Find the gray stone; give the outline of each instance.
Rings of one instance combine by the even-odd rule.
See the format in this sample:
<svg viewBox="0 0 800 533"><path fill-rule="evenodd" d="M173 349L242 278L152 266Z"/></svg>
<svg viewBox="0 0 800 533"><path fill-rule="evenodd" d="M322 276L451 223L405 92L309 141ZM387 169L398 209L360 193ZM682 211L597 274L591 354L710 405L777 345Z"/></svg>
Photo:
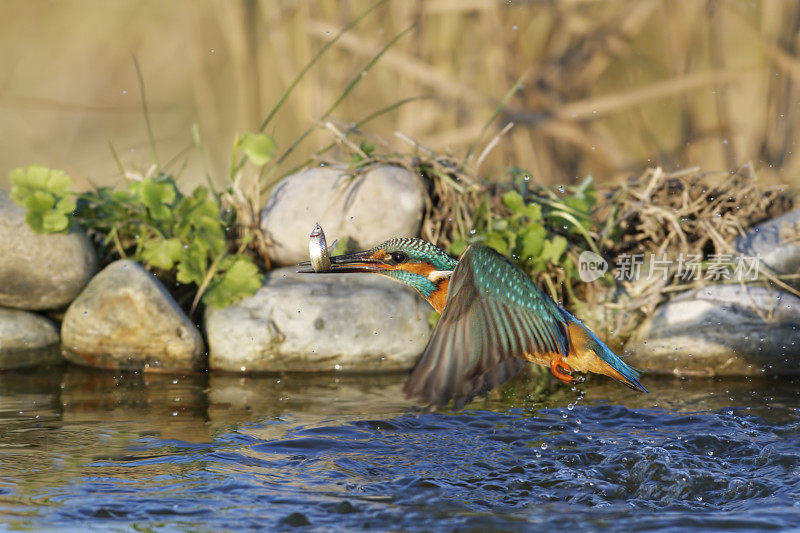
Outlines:
<svg viewBox="0 0 800 533"><path fill-rule="evenodd" d="M261 214L261 227L271 243L268 249L271 261L278 265L290 265L308 259L308 244L309 234L317 222L323 227L329 244L338 238L341 244L351 237L360 248L367 248L394 237L412 237L418 234L425 203L425 192L420 178L404 168L392 166L380 166L353 177L350 171L327 167L309 169L287 177L275 186Z"/></svg>
<svg viewBox="0 0 800 533"><path fill-rule="evenodd" d="M298 274L290 267L271 271L263 287L253 296L222 310L210 309L206 310L206 330L209 346L209 365L211 369L238 372L321 371L396 371L411 369L425 347L430 333L428 322L431 308L422 298L402 285L379 275L353 274Z"/></svg>
<svg viewBox="0 0 800 533"><path fill-rule="evenodd" d="M57 329L53 322L41 316L21 310L0 308L0 370L28 367L46 364L58 363L63 361L59 349L59 337Z"/></svg>
<svg viewBox="0 0 800 533"><path fill-rule="evenodd" d="M92 245L84 234L76 230L66 234L37 234L25 222L26 210L12 202L6 190L0 190L0 242L2 246L0 257L0 306L36 310L60 308L70 303L81 291L97 268L96 254Z"/></svg>
<svg viewBox="0 0 800 533"><path fill-rule="evenodd" d="M627 343L626 349L630 351L629 363L650 373L667 373L681 375L737 375L800 374L800 297L758 285L741 286L737 284L725 285L712 285L682 294L661 305L653 316L649 318Z"/></svg>
<svg viewBox="0 0 800 533"><path fill-rule="evenodd" d="M737 251L752 257L761 256L759 267L766 267L767 271L776 274L795 274L800 272L800 210L793 210L773 219L750 228L744 236L738 238L735 244ZM797 284L797 279L792 283Z"/></svg>
<svg viewBox="0 0 800 533"><path fill-rule="evenodd" d="M74 363L102 368L161 371L176 371L197 370L203 368L204 345L199 331L156 278L136 262L121 259L111 264L97 274L67 310L62 325L62 344L64 356Z"/></svg>

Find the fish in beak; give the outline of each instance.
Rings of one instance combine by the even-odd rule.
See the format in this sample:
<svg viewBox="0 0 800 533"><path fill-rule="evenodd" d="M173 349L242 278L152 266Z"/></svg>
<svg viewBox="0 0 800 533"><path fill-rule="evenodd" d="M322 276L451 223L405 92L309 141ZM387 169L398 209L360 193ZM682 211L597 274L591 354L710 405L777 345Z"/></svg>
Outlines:
<svg viewBox="0 0 800 533"><path fill-rule="evenodd" d="M385 260L373 258L373 250L368 250L359 252L331 257L330 260L330 268L326 270L315 270L312 261L298 263L298 273L346 273L381 272L390 268L389 263Z"/></svg>

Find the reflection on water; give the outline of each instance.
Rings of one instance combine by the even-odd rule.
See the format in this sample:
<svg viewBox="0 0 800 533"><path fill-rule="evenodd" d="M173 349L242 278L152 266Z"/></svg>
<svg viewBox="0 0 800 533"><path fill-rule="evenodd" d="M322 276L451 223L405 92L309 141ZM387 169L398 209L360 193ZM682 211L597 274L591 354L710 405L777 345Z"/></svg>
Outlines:
<svg viewBox="0 0 800 533"><path fill-rule="evenodd" d="M213 528L314 526L320 528L439 529L472 528L529 529L536 526L583 529L715 528L724 530L790 527L800 522L800 429L797 380L648 380L649 395L640 395L598 378L575 390L519 379L492 398L475 402L464 412L420 413L401 396L403 376L265 376L116 374L73 368L0 375L0 518L10 525L39 527L47 525L166 526Z"/></svg>

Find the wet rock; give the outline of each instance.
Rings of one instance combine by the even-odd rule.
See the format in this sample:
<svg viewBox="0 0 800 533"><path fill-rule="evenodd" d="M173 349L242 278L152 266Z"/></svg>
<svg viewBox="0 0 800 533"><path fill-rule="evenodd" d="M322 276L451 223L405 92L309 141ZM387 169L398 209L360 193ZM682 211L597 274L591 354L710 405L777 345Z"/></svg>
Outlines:
<svg viewBox="0 0 800 533"><path fill-rule="evenodd" d="M253 296L222 310L208 309L206 313L206 330L209 346L209 365L211 369L239 372L314 371L397 371L411 368L425 348L429 335L428 317L431 311L429 305L416 294L400 284L377 275L344 274L338 275L298 274L290 267L271 271L263 287Z"/></svg>
<svg viewBox="0 0 800 533"><path fill-rule="evenodd" d="M280 523L281 526L294 527L299 527L310 526L311 523L305 514L298 512L293 512L281 520Z"/></svg>
<svg viewBox="0 0 800 533"><path fill-rule="evenodd" d="M788 293L772 290L763 286L713 285L679 295L658 308L655 314L646 321L627 343L626 348L632 352L627 361L634 366L651 373L667 373L681 375L733 375L800 374L800 360L797 355L800 344L800 298Z"/></svg>
<svg viewBox="0 0 800 533"><path fill-rule="evenodd" d="M69 307L64 317L61 334L64 356L73 363L103 368L136 370L181 371L202 369L204 345L200 333L157 279L134 261L123 260L114 262L97 274Z"/></svg>
<svg viewBox="0 0 800 533"><path fill-rule="evenodd" d="M57 329L53 322L36 314L20 310L0 308L0 370L28 367L61 362L62 358L59 349L59 337Z"/></svg>
<svg viewBox="0 0 800 533"><path fill-rule="evenodd" d="M25 222L26 210L12 202L6 190L0 190L0 242L2 246L0 257L0 306L34 310L60 308L70 303L81 291L96 270L96 254L90 242L83 233L76 231L65 234L36 234Z"/></svg>
<svg viewBox="0 0 800 533"><path fill-rule="evenodd" d="M795 274L800 272L800 210L794 210L749 229L745 235L736 240L736 250L751 257L761 256L759 268L766 267L768 271L777 274Z"/></svg>
<svg viewBox="0 0 800 533"><path fill-rule="evenodd" d="M425 199L425 192L420 178L404 168L392 166L381 166L354 177L348 171L328 167L309 169L288 177L275 187L261 214L261 227L271 242L269 249L270 259L277 265L290 265L308 259L308 236L315 223L321 224L330 244L337 238L342 244L351 237L360 248L370 247L390 238L416 236L421 222Z"/></svg>

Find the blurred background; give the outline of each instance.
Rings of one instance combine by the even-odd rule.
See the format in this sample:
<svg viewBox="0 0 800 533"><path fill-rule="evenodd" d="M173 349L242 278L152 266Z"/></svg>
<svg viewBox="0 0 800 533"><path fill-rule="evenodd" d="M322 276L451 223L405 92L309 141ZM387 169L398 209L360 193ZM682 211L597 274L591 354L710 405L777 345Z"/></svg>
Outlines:
<svg viewBox="0 0 800 533"><path fill-rule="evenodd" d="M515 125L502 135L479 169L482 175L495 178L511 165L526 168L542 183L569 183L589 173L602 182L614 182L658 164L669 170L698 165L705 170L727 172L751 164L765 181L799 184L800 156L793 147L800 116L799 1L615 0L599 1L387 0L345 33L307 73L265 131L276 138L280 155L309 127L318 126L285 160L280 171L287 171L336 138L318 120L383 46L412 25L411 30L396 41L334 111L329 120L340 131L375 112L409 98L415 98L365 125L362 132L381 151L413 151L413 147L396 135L398 131L433 150L460 158L477 142L479 152L511 121ZM188 185L203 182L203 155L193 148L192 124L198 125L212 177L220 187L225 181L236 134L255 130L301 70L344 27L376 3L372 0L138 0L3 0L0 9L0 187L8 187L8 170L35 162L66 170L80 184L114 184L123 180L108 146L112 143L127 169L145 171L152 163L133 56L141 66L159 158ZM498 117L491 119L498 105L524 74L524 80Z"/></svg>

